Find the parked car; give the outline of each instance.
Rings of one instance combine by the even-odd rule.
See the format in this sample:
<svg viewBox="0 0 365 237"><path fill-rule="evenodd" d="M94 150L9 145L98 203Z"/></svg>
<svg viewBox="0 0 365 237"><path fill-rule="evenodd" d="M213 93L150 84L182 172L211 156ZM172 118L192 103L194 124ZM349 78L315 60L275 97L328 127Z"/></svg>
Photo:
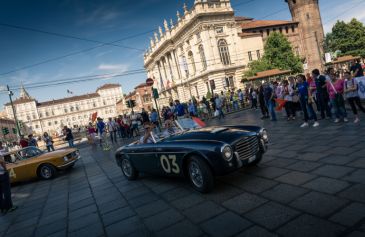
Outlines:
<svg viewBox="0 0 365 237"><path fill-rule="evenodd" d="M217 126L202 128L193 120L188 118L175 121L174 133L170 135L165 133L156 134L152 133L153 143L142 144L138 141L122 147L117 150L115 156L117 162L126 178L130 180L136 180L140 172L159 175L187 177L196 190L203 193L211 191L214 186L214 176L224 175L235 171L245 166L250 166L258 164L261 160L267 148L268 140L268 135L266 129L256 126Z"/></svg>

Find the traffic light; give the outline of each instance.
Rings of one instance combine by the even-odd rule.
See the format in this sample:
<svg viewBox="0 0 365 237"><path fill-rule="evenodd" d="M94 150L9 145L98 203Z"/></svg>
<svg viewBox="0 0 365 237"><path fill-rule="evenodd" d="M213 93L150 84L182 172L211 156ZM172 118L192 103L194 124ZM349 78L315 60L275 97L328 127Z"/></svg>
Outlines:
<svg viewBox="0 0 365 237"><path fill-rule="evenodd" d="M128 100L126 101L126 105L128 108L132 108L136 106L136 101L134 100Z"/></svg>
<svg viewBox="0 0 365 237"><path fill-rule="evenodd" d="M155 88L152 89L153 94L152 92L153 96L153 98L156 99L160 98L159 97L158 90Z"/></svg>
<svg viewBox="0 0 365 237"><path fill-rule="evenodd" d="M13 134L17 134L17 129L16 128L12 128Z"/></svg>
<svg viewBox="0 0 365 237"><path fill-rule="evenodd" d="M2 130L3 135L5 135L9 134L9 129L7 127L3 127Z"/></svg>

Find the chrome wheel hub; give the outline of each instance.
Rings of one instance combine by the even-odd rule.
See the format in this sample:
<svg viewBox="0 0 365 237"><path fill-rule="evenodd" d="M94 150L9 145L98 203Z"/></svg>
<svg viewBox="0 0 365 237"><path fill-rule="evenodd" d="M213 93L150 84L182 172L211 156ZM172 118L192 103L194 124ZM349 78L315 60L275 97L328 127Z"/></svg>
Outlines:
<svg viewBox="0 0 365 237"><path fill-rule="evenodd" d="M125 159L123 159L122 162L122 169L125 175L129 177L131 176L132 172L132 168L129 160Z"/></svg>
<svg viewBox="0 0 365 237"><path fill-rule="evenodd" d="M51 177L52 175L51 170L47 167L42 167L41 172L43 177L47 179Z"/></svg>
<svg viewBox="0 0 365 237"><path fill-rule="evenodd" d="M200 188L202 187L204 182L203 180L203 176L200 169L199 165L195 162L194 161L190 163L189 168L189 174L193 183L195 186Z"/></svg>

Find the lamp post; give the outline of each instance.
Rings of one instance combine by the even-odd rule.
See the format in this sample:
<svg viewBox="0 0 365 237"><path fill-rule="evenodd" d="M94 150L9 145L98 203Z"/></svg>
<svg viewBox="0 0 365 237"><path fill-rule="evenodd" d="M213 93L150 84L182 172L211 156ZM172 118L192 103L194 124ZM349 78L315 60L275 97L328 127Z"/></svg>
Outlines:
<svg viewBox="0 0 365 237"><path fill-rule="evenodd" d="M19 124L17 119L15 110L14 105L12 100L13 92L9 90L11 89L9 87L7 84L7 89L10 101L13 114L15 122L17 127L18 135L20 137L22 135L20 129Z"/></svg>

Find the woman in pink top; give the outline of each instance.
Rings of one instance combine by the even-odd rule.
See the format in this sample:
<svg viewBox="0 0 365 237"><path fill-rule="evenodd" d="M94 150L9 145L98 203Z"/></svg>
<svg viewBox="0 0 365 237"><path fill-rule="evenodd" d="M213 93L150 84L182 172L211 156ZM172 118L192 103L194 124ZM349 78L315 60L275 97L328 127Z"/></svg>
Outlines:
<svg viewBox="0 0 365 237"><path fill-rule="evenodd" d="M330 79L327 83L327 89L329 96L330 101L335 113L336 118L334 122L338 123L342 118L344 122L348 122L347 115L345 107L345 101L343 97L344 89L344 80L337 78L336 73L332 73L329 75Z"/></svg>

